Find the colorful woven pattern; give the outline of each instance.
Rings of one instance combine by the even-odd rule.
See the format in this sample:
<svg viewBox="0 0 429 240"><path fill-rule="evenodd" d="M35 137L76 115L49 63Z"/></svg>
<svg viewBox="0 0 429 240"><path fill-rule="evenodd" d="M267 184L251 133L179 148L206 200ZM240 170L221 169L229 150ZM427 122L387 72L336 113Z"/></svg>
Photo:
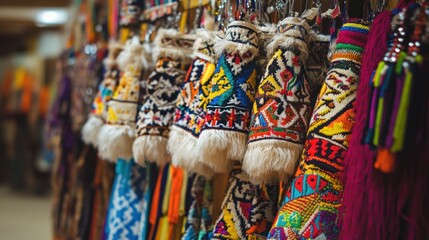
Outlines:
<svg viewBox="0 0 429 240"><path fill-rule="evenodd" d="M337 41L337 47L332 59L329 71L320 93L312 116L307 138L298 171L297 176L286 189L285 198L269 235L269 239L334 239L338 237L339 229L337 224L339 220L338 210L341 205L343 188L341 180L343 169L343 161L348 145L349 137L354 121L353 103L355 99L361 60L361 55L367 39L368 27L358 23L349 23L344 25L339 34Z"/></svg>
<svg viewBox="0 0 429 240"><path fill-rule="evenodd" d="M107 117L107 104L111 99L112 98L118 84L119 78L119 70L117 69L110 69L106 72L105 77L98 87L98 91L97 95L94 100L92 105L92 109L91 113L104 119Z"/></svg>
<svg viewBox="0 0 429 240"><path fill-rule="evenodd" d="M254 185L249 182L249 177L241 169L240 164L236 164L233 169L230 176L227 193L221 208L221 214L215 225L212 239L265 239L272 224L277 210L278 186L272 185Z"/></svg>
<svg viewBox="0 0 429 240"><path fill-rule="evenodd" d="M215 67L214 60L213 39L209 38L212 34L206 31L207 36L201 37L195 42L194 49L195 58L191 65L179 96L175 112L174 124L171 129L170 136L168 142L168 149L172 156L172 163L185 169L194 172L205 175L211 175L208 167L198 161L199 155L196 149L197 139L205 123L205 114L208 101L208 97L210 89L211 79L214 73Z"/></svg>
<svg viewBox="0 0 429 240"><path fill-rule="evenodd" d="M186 71L189 67L191 50L187 49L188 45L193 45L194 39L188 36L184 36L173 30L164 30L159 30L156 40L155 56L157 56L157 61L155 69L150 75L141 92L142 98L137 120L137 133L138 137L134 143L133 148L133 155L138 163L144 165L145 161L155 162L160 166L170 161L171 158L167 151L167 144L170 128L174 119L176 104L177 99L180 93L180 87L184 81L186 75Z"/></svg>
<svg viewBox="0 0 429 240"><path fill-rule="evenodd" d="M146 93L145 99L138 115L137 132L138 136L151 135L161 136L167 138L168 136L168 132L174 118L174 110L175 103L180 91L180 84L184 82L185 72L181 70L182 66L180 62L169 58L165 58L158 60L155 71L149 76L146 90L144 90Z"/></svg>
<svg viewBox="0 0 429 240"><path fill-rule="evenodd" d="M109 102L107 120L108 124L122 125L135 126L135 120L137 113L137 105L139 98L141 69L141 63L137 63L135 64L130 64L125 67L121 73L123 73L119 81L119 84L112 98ZM132 49L127 50L132 52ZM138 55L138 52L134 53ZM140 66L134 66L139 64Z"/></svg>
<svg viewBox="0 0 429 240"><path fill-rule="evenodd" d="M146 173L146 169L137 165L131 160L118 159L116 167L116 175L112 192L106 225L106 239L127 239L136 240L140 239L142 231L140 223L143 207L143 200L145 189Z"/></svg>
<svg viewBox="0 0 429 240"><path fill-rule="evenodd" d="M310 89L305 73L304 65L308 51L306 42L301 39L305 39L308 26L303 20L297 21L293 18L288 18L281 22L283 26L287 20L290 26L280 28L287 31L279 33L273 42L282 41L267 65L265 74L259 84L253 109L248 148L243 163L243 168L255 181L264 182L277 182L281 179L287 181L294 174L305 138L312 109L310 105Z"/></svg>
<svg viewBox="0 0 429 240"><path fill-rule="evenodd" d="M218 172L228 172L232 165L232 160L242 160L245 152L247 136L249 130L251 107L253 103L256 86L256 59L258 52L258 36L255 26L245 22L235 21L230 24L226 32L226 37L225 41L218 42L216 46L222 53L216 67L215 73L212 79L212 86L207 107L207 112L205 118L205 125L199 139L198 144L204 162Z"/></svg>
<svg viewBox="0 0 429 240"><path fill-rule="evenodd" d="M215 71L215 74L212 80L212 88L209 97L210 101L207 107L206 124L205 129L214 129L229 130L247 133L249 129L250 112L251 106L254 100L254 95L256 87L256 75L254 58L254 54L248 53L246 57L233 54L226 54L221 56Z"/></svg>
<svg viewBox="0 0 429 240"><path fill-rule="evenodd" d="M183 85L179 98L175 112L174 125L177 126L190 133L195 137L198 137L204 125L204 111L207 100L210 81L215 69L215 65L203 59L197 57L193 62Z"/></svg>
<svg viewBox="0 0 429 240"><path fill-rule="evenodd" d="M264 77L261 82L258 89L254 106L254 115L251 122L251 131L249 135L249 143L267 138L269 139L286 140L291 142L300 144L304 142L307 122L310 116L311 110L309 102L309 89L303 73L301 70L302 66L299 62L299 56L294 55L292 59L284 59L284 56L291 53L283 49L279 49L271 60L267 69L269 70ZM282 77L281 81L275 79L280 76Z"/></svg>
<svg viewBox="0 0 429 240"><path fill-rule="evenodd" d="M206 182L205 178L201 176L196 176L192 185L191 194L193 198L193 201L190 207L187 217L186 225L185 227L186 229L182 239L191 240L198 239L198 234L200 227L201 222L202 210L203 199L204 189Z"/></svg>
<svg viewBox="0 0 429 240"><path fill-rule="evenodd" d="M122 50L121 46L117 45L112 45L109 49L109 53L108 57L104 61L105 71L106 71L103 79L99 85L97 94L94 99L92 103L91 109L91 113L88 119L82 129L82 139L85 143L95 145L93 146L98 146L99 142L98 140L100 131L105 122L107 117L108 103L111 99L118 85L120 74L116 61L117 56Z"/></svg>
<svg viewBox="0 0 429 240"><path fill-rule="evenodd" d="M107 124L103 125L98 136L99 155L104 159L115 161L119 158L127 159L131 159L133 155L132 150L132 145L135 138L135 122L139 97L140 85L140 80L143 69L143 64L142 60L143 48L138 42L132 41L127 43L123 50L119 55L117 59L122 75L118 86L112 98L108 103Z"/></svg>

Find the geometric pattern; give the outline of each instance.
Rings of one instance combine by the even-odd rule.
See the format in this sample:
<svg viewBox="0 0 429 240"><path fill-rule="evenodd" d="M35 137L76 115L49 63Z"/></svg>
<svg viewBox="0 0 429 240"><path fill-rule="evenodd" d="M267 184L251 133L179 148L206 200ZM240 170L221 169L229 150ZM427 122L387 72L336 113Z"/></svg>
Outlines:
<svg viewBox="0 0 429 240"><path fill-rule="evenodd" d="M332 184L317 174L303 174L293 180L291 184L292 187L288 188L286 192L286 196L284 200L287 204L280 209L280 214L276 217L274 226L270 232L269 239L275 239L336 239L339 229L335 225L337 220L336 211L341 203L340 191L343 189L335 187L339 185ZM288 225L287 229L283 228Z"/></svg>
<svg viewBox="0 0 429 240"><path fill-rule="evenodd" d="M210 80L213 75L215 68L214 64L198 57L196 57L192 63L184 82L182 86L182 89L178 99L175 112L174 125L179 127L190 133L194 136L197 137L201 131L204 124L204 118L209 88Z"/></svg>
<svg viewBox="0 0 429 240"><path fill-rule="evenodd" d="M92 108L91 113L96 116L98 116L104 119L107 117L107 104L113 96L113 94L115 91L119 81L119 70L117 69L108 69L103 80L100 84L98 88L98 92L92 103Z"/></svg>
<svg viewBox="0 0 429 240"><path fill-rule="evenodd" d="M254 95L256 87L256 76L255 61L250 61L245 65L243 67L239 75L234 75L227 58L236 58L238 63L241 60L238 55L233 55L223 54L219 60L212 81L212 87L207 108L205 129L217 129L230 130L247 133L249 129L250 117L250 112L254 99Z"/></svg>
<svg viewBox="0 0 429 240"><path fill-rule="evenodd" d="M124 239L139 240L142 232L140 221L143 209L143 198L145 190L146 173L146 169L138 165L132 160L118 159L116 167L116 175L112 192L105 231L107 239Z"/></svg>
<svg viewBox="0 0 429 240"><path fill-rule="evenodd" d="M342 202L343 186L342 182L343 162L348 146L351 131L354 123L355 115L353 104L355 100L360 68L361 54L366 43L369 27L361 24L347 23L342 27L337 40L337 48L333 55L329 71L320 91L311 120L299 167L294 180L286 187L284 200L269 235L270 239L337 239L339 232L338 222L340 221L339 210Z"/></svg>
<svg viewBox="0 0 429 240"><path fill-rule="evenodd" d="M137 132L138 136L149 135L162 136L168 139L169 129L174 119L175 105L180 92L180 86L183 82L186 74L183 70L182 62L168 57L164 57L159 59L154 70L149 77L145 87L143 87L142 92L143 99L141 100L142 104L138 113L137 128Z"/></svg>
<svg viewBox="0 0 429 240"><path fill-rule="evenodd" d="M215 225L212 239L265 239L273 222L277 209L277 205L279 186L273 185L254 185L250 183L248 175L241 170L241 164L236 164L232 170L225 198L221 208L221 214Z"/></svg>
<svg viewBox="0 0 429 240"><path fill-rule="evenodd" d="M312 111L310 104L310 89L304 73L300 57L285 49L279 48L268 63L266 72L259 85L257 92L252 114L251 127L249 137L249 143L260 140L278 140L287 141L298 144L304 144L309 119Z"/></svg>
<svg viewBox="0 0 429 240"><path fill-rule="evenodd" d="M125 70L122 73L122 75L119 81L119 84L114 93L111 99L108 104L108 113L107 120L108 124L135 126L135 122L138 100L139 100L140 82L141 70L133 66L127 66Z"/></svg>
<svg viewBox="0 0 429 240"><path fill-rule="evenodd" d="M258 48L258 38L255 29L250 28L247 23L237 21L230 24L227 30L225 48L218 61L214 75L211 81L211 91L209 95L209 101L207 106L206 121L204 129L212 129L227 130L247 133L249 129L250 117L250 113L253 102L256 89L256 79L257 75L256 66L256 59ZM245 49L248 51L240 50L237 49Z"/></svg>

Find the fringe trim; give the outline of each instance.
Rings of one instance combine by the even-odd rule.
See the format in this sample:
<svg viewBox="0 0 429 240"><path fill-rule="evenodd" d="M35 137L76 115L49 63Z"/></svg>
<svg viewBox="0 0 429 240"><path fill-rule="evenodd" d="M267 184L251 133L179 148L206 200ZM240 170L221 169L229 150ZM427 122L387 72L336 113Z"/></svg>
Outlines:
<svg viewBox="0 0 429 240"><path fill-rule="evenodd" d="M118 43L114 42L110 42L109 45L108 50L109 48L109 52L107 57L103 62L106 68L111 69L113 69L117 64L116 60L118 56L123 50L123 46Z"/></svg>
<svg viewBox="0 0 429 240"><path fill-rule="evenodd" d="M143 46L138 43L131 42L127 42L125 46L123 51L118 55L117 60L118 65L121 71L125 71L128 67L132 67L138 71L144 68L144 64L142 60L142 57L144 49Z"/></svg>
<svg viewBox="0 0 429 240"><path fill-rule="evenodd" d="M248 36L249 30L235 29L235 27L243 27L249 29L258 35L259 29L254 25L250 23L243 21L234 21L229 24L227 31L225 39L223 39L216 41L214 48L217 55L221 55L224 51L230 53L237 53L241 55L250 52L255 56L258 56L259 50L257 46L259 41L257 37L255 44L256 46L252 45L249 43L247 44L235 41L232 39L228 39L228 32L233 31L240 34L234 35L230 38L236 38L236 36L241 36L242 33L244 36ZM234 29L236 30L229 30Z"/></svg>
<svg viewBox="0 0 429 240"><path fill-rule="evenodd" d="M301 14L301 18L304 19L308 22L310 22L316 19L318 12L318 8L314 7L315 8L310 8L306 10Z"/></svg>
<svg viewBox="0 0 429 240"><path fill-rule="evenodd" d="M162 166L167 163L171 161L171 158L167 151L167 139L160 136L145 135L143 136L139 136L135 141L132 147L132 150L135 161L140 165L143 166L145 165L145 160L156 163L158 166Z"/></svg>
<svg viewBox="0 0 429 240"><path fill-rule="evenodd" d="M267 23L263 25L258 27L258 29L260 33L260 37L262 37L266 34L275 34L277 29L276 25L275 24Z"/></svg>
<svg viewBox="0 0 429 240"><path fill-rule="evenodd" d="M259 29L257 26L249 22L245 21L239 21L237 20L232 22L227 26L230 27L234 27L239 26L251 29L252 30L257 33L258 33Z"/></svg>
<svg viewBox="0 0 429 240"><path fill-rule="evenodd" d="M288 36L295 37L300 37L306 40L307 35L310 33L311 29L309 25L306 21L306 20L299 17L288 17L284 19L277 24L278 28L279 31L281 29L278 27L285 25L293 25L300 26L304 28L306 32L304 36L302 35L301 31L298 30L293 28L288 30L284 32L279 32L285 34Z"/></svg>
<svg viewBox="0 0 429 240"><path fill-rule="evenodd" d="M148 71L149 73L155 67L155 63L152 58L152 54L153 44L149 43L143 43L143 49L142 60L144 69Z"/></svg>
<svg viewBox="0 0 429 240"><path fill-rule="evenodd" d="M250 52L255 56L257 56L259 52L258 48L255 47L250 45L231 41L224 39L218 39L215 44L214 49L216 53L216 55L220 56L224 51L230 53L237 53L241 55L246 54L244 53Z"/></svg>
<svg viewBox="0 0 429 240"><path fill-rule="evenodd" d="M211 168L198 160L200 156L199 155L196 149L198 139L188 132L179 127L173 125L171 128L167 148L168 152L171 154L172 162L174 166L182 167L184 169L190 172L194 172L207 178L210 179L215 175Z"/></svg>
<svg viewBox="0 0 429 240"><path fill-rule="evenodd" d="M267 46L267 56L268 56L272 57L279 47L283 47L289 49L294 52L298 52L301 54L299 54L302 60L302 63L305 65L309 57L310 53L306 42L303 41L293 37L289 37L284 35L276 35L270 42Z"/></svg>
<svg viewBox="0 0 429 240"><path fill-rule="evenodd" d="M172 44L168 44L163 43L163 39L167 38L171 38L177 40L191 41L193 42L197 39L197 35L189 34L183 34L174 29L159 29L157 33L156 37L154 41L155 47L152 52L152 58L155 63L159 58L164 57L170 57L176 60L182 61L182 64L189 64L192 60L193 56L193 52L192 47L182 46L177 45L176 41L170 43Z"/></svg>
<svg viewBox="0 0 429 240"><path fill-rule="evenodd" d="M203 59L212 63L215 63L216 59L216 54L214 51L214 47L216 36L215 32L204 30L206 29L198 29L196 33L198 37L194 43L193 48L194 56ZM200 51L201 48L205 48L211 45L211 49L213 50L213 54L209 55L201 52Z"/></svg>
<svg viewBox="0 0 429 240"><path fill-rule="evenodd" d="M216 172L221 173L225 173L229 172L232 168L234 160L241 161L245 155L247 142L247 134L236 132L208 129L203 131L199 137L197 144L197 149L200 155L199 160L212 168Z"/></svg>
<svg viewBox="0 0 429 240"><path fill-rule="evenodd" d="M273 140L263 140L249 143L243 162L242 169L249 174L251 182L255 184L272 183L277 183L280 181L289 181L293 176L298 165L303 146L303 145L285 141Z"/></svg>
<svg viewBox="0 0 429 240"><path fill-rule="evenodd" d="M99 117L94 115L90 115L89 119L87 120L82 129L82 139L86 144L90 144L96 147L98 146L98 137L101 129L104 124L104 121Z"/></svg>
<svg viewBox="0 0 429 240"><path fill-rule="evenodd" d="M174 60L180 60L183 65L187 65L191 63L192 62L193 52L191 49L176 48L170 47L162 47L156 46L153 51L152 60L153 61L155 62L161 58L165 58L164 57L173 59Z"/></svg>
<svg viewBox="0 0 429 240"><path fill-rule="evenodd" d="M129 126L125 125L103 125L100 130L98 140L99 154L101 158L114 162L119 158L127 159L131 159L133 156L132 149L132 145L135 138L136 133L134 129Z"/></svg>

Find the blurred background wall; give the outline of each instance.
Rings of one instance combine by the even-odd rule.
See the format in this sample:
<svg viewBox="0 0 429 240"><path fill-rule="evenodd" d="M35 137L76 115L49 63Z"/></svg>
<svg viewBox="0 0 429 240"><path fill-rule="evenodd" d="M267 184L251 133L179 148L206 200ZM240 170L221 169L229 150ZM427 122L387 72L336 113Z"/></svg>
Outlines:
<svg viewBox="0 0 429 240"><path fill-rule="evenodd" d="M69 0L18 0L14 1L0 0L0 124L1 128L0 137L0 181L6 183L15 190L42 193L49 189L49 163L41 148L43 127L43 122L56 88L55 60L67 43L67 36L73 17L73 2Z"/></svg>

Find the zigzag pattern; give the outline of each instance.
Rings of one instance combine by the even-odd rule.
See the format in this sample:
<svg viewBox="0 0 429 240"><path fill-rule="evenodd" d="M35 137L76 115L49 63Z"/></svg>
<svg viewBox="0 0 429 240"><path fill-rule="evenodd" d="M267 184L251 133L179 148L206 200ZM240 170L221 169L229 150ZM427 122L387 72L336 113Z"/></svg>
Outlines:
<svg viewBox="0 0 429 240"><path fill-rule="evenodd" d="M302 144L304 141L307 128L307 123L311 113L310 98L310 90L299 60L299 56L294 54L287 50L279 48L275 53L267 65L267 70L259 85L256 96L253 108L253 114L251 122L251 131L249 135L249 143L265 139L273 139Z"/></svg>
<svg viewBox="0 0 429 240"><path fill-rule="evenodd" d="M186 74L181 69L182 67L180 62L169 58L164 58L159 60L158 60L156 69L149 77L148 82L146 86L144 98L138 115L137 128L138 136L149 135L158 135L168 138L169 128L173 122L174 118L175 107L176 101L180 92L180 86L183 82Z"/></svg>
<svg viewBox="0 0 429 240"><path fill-rule="evenodd" d="M135 164L133 160L127 160L119 159L116 168L116 175L112 192L112 197L110 203L106 228L107 239L123 239L138 240L142 231L140 222L143 208L143 200L145 189L146 173L146 169L139 166L140 165Z"/></svg>
<svg viewBox="0 0 429 240"><path fill-rule="evenodd" d="M207 89L214 72L214 64L213 64L196 56L191 66L182 88L176 107L175 113L174 124L175 125L196 136L198 136L204 125L204 111L206 99L208 95Z"/></svg>
<svg viewBox="0 0 429 240"><path fill-rule="evenodd" d="M276 222L270 232L270 239L337 239L339 231L337 224L339 220L338 212L341 205L343 189L341 178L343 170L343 161L348 145L348 141L354 121L353 101L354 101L358 81L360 65L360 52L355 50L361 48L354 45L345 49L338 47L332 61L330 69L318 97L314 111L311 119L304 150L301 156L301 161L295 179L288 185L283 203ZM364 46L366 42L366 35L369 28L359 24L345 24L346 28L340 31L337 44L342 43L341 41L354 41L353 44L360 44ZM360 31L349 31L351 27L356 28ZM304 203L300 206L297 202Z"/></svg>
<svg viewBox="0 0 429 240"><path fill-rule="evenodd" d="M139 98L140 84L140 79L141 71L138 70L131 67L128 67L122 74L117 87L113 96L109 102L107 117L107 122L110 124L127 125L134 126L135 122L135 118L137 110L137 106Z"/></svg>
<svg viewBox="0 0 429 240"><path fill-rule="evenodd" d="M231 173L227 193L221 208L222 212L215 226L212 239L265 239L274 218L274 215L277 210L277 198L279 189L278 186L266 185L257 186L250 183L247 175L241 169L240 165L237 163Z"/></svg>
<svg viewBox="0 0 429 240"><path fill-rule="evenodd" d="M205 128L210 129L227 129L246 132L248 131L250 116L250 109L253 102L256 83L256 72L254 59L250 61L239 75L234 75L231 69L234 66L229 64L227 59L236 58L236 59L240 57L236 55L222 55L219 60L212 81L212 88L209 97L209 102L207 106L207 111Z"/></svg>

